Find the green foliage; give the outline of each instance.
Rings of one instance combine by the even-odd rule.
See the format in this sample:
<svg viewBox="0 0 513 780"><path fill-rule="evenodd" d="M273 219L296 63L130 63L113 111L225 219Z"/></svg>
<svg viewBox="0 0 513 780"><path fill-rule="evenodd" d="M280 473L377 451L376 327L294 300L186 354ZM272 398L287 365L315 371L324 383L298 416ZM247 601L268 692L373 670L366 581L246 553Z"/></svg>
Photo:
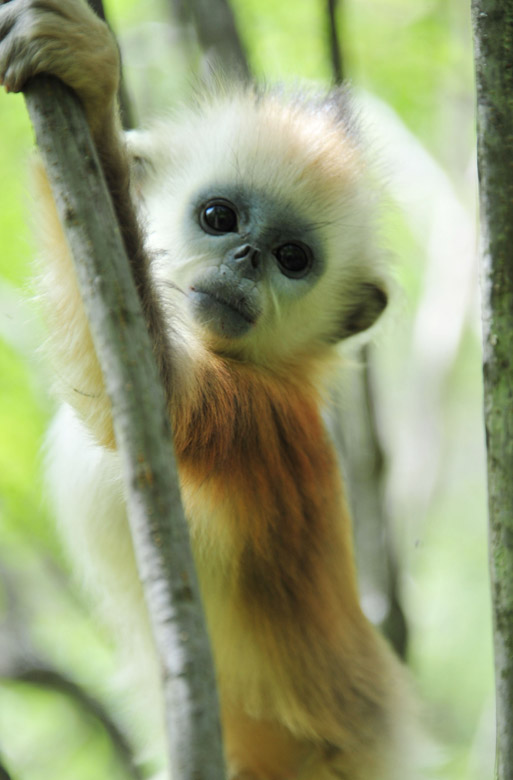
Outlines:
<svg viewBox="0 0 513 780"><path fill-rule="evenodd" d="M247 50L256 75L269 81L285 79L323 79L328 82L331 77L329 59L326 55L326 47L324 37L326 29L326 20L322 4L307 1L276 3L271 0L264 0L260 3L250 2L242 2L233 3Z"/></svg>
<svg viewBox="0 0 513 780"><path fill-rule="evenodd" d="M348 20L348 58L351 65L350 71L361 83L375 92L396 109L410 126L433 151L441 152L448 139L441 133L448 130L453 134L462 126L454 122L464 103L467 121L473 108L472 83L472 54L470 32L470 5L463 0L422 0L412 3L407 0L387 0L380 2L363 0L347 4ZM470 139L471 128L468 123L464 130ZM442 127L440 113L443 108L444 115Z"/></svg>
<svg viewBox="0 0 513 780"><path fill-rule="evenodd" d="M0 124L2 135L2 142L0 146L0 163L3 182L0 191L0 234L2 238L2 250L0 254L0 272L2 277L16 284L20 284L25 276L26 265L30 257L30 251L27 240L26 220L23 210L25 200L26 182L25 172L28 148L31 142L31 130L21 97L12 97L8 103L3 94L0 103Z"/></svg>
<svg viewBox="0 0 513 780"><path fill-rule="evenodd" d="M93 719L87 718L71 699L63 695L36 687L10 683L0 686L1 707L0 712L0 732L9 739L9 752L17 756L16 777L34 780L53 780L57 777L85 780L107 777L111 780L124 780L127 776L115 755L107 734Z"/></svg>

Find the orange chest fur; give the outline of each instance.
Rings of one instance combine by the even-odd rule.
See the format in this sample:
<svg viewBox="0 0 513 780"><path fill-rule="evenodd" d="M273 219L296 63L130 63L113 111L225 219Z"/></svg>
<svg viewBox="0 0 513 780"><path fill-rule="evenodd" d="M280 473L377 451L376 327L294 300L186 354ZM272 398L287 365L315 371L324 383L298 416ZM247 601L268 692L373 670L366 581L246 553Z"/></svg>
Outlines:
<svg viewBox="0 0 513 780"><path fill-rule="evenodd" d="M296 386L277 382L248 369L230 370L223 366L221 370L206 373L195 398L189 399L174 409L175 441L186 509L191 525L193 541L214 559L221 555L241 589L274 604L281 601L284 609L290 609L301 582L322 583L326 578L320 571L330 569L330 559L338 567L350 557L348 540L349 524L343 502L335 457L314 398Z"/></svg>
<svg viewBox="0 0 513 780"><path fill-rule="evenodd" d="M314 399L293 385L282 383L244 368L235 369L222 365L215 371L206 372L194 398L183 400L174 411L175 442L181 474L186 483L202 488L208 487L213 504L222 507L239 526L238 533L249 532L257 546L280 524L287 525L289 535L293 537L332 512L338 493L335 459Z"/></svg>

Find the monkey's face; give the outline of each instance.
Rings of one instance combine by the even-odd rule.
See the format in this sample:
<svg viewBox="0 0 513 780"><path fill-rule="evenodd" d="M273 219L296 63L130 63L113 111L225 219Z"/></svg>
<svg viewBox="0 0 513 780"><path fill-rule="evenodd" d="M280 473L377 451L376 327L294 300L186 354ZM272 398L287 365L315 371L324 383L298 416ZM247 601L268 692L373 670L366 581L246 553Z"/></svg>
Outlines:
<svg viewBox="0 0 513 780"><path fill-rule="evenodd" d="M182 295L174 297L174 305L185 302L187 312L211 349L253 361L274 362L304 354L369 327L385 307L386 296L374 274L366 267L367 235L362 229L363 217L344 204L326 205L326 199L301 189L297 198L261 181L226 183L216 177L217 184L204 185L192 191L180 208L162 210L160 203L156 210L155 246L162 251L162 261L157 264L159 281L172 284Z"/></svg>
<svg viewBox="0 0 513 780"><path fill-rule="evenodd" d="M136 134L131 144L135 157L143 162L140 188L148 230L148 245L155 255L154 271L161 288L175 290L172 309L185 302L186 312L210 348L245 359L268 362L313 353L316 349L369 327L386 305L379 259L373 245L372 202L359 153L348 134L325 112L250 93L208 103L176 124L161 124L150 134Z"/></svg>
<svg viewBox="0 0 513 780"><path fill-rule="evenodd" d="M267 333L277 326L291 307L311 290L323 271L322 248L311 225L294 213L293 209L262 191L245 189L241 187L218 186L209 188L193 198L187 218L190 222L188 228L195 253L202 257L201 268L195 268L187 288L190 307L196 320L213 334L223 339L240 339L265 329Z"/></svg>

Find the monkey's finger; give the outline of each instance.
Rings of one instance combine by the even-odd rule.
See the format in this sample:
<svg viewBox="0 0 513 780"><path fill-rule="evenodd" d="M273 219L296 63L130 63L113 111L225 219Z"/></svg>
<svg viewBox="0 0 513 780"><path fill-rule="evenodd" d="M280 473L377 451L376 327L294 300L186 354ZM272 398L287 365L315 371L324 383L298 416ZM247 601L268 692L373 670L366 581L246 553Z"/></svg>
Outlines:
<svg viewBox="0 0 513 780"><path fill-rule="evenodd" d="M29 78L48 70L45 64L44 58L41 57L41 52L37 42L25 43L21 47L19 40L14 39L11 45L6 39L5 46L0 43L0 79L8 92L20 92ZM5 50L5 58L4 56L3 47Z"/></svg>
<svg viewBox="0 0 513 780"><path fill-rule="evenodd" d="M6 4L1 0L2 5L0 7L0 83L5 83L5 73L12 58L13 54L13 40L12 31L16 23L16 12L10 2Z"/></svg>
<svg viewBox="0 0 513 780"><path fill-rule="evenodd" d="M59 52L58 43L46 34L51 28L51 13L45 10L32 7L32 2L10 0L6 3L2 2L0 8L0 81L9 92L19 92L29 78L45 71L52 72L52 63Z"/></svg>
<svg viewBox="0 0 513 780"><path fill-rule="evenodd" d="M8 35L16 21L16 17L17 15L15 5L9 0L0 0L0 41Z"/></svg>
<svg viewBox="0 0 513 780"><path fill-rule="evenodd" d="M16 84L9 82L9 78L13 79L14 73L8 77L7 72L16 59L23 59L26 42L31 36L35 21L34 11L30 9L31 0L0 0L0 81L8 91L16 91ZM20 72L19 65L16 70Z"/></svg>

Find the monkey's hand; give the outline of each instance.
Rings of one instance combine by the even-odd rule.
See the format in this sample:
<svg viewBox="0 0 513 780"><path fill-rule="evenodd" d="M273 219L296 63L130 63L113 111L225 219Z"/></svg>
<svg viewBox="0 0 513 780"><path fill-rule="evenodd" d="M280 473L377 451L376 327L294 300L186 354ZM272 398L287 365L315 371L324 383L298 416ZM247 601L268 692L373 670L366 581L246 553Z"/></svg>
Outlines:
<svg viewBox="0 0 513 780"><path fill-rule="evenodd" d="M89 7L84 0L0 0L0 82L8 92L18 92L22 90L27 80L41 72L57 77L74 90L83 104L93 135L101 133L107 121L112 120L120 72L119 55L117 46L107 26Z"/></svg>

